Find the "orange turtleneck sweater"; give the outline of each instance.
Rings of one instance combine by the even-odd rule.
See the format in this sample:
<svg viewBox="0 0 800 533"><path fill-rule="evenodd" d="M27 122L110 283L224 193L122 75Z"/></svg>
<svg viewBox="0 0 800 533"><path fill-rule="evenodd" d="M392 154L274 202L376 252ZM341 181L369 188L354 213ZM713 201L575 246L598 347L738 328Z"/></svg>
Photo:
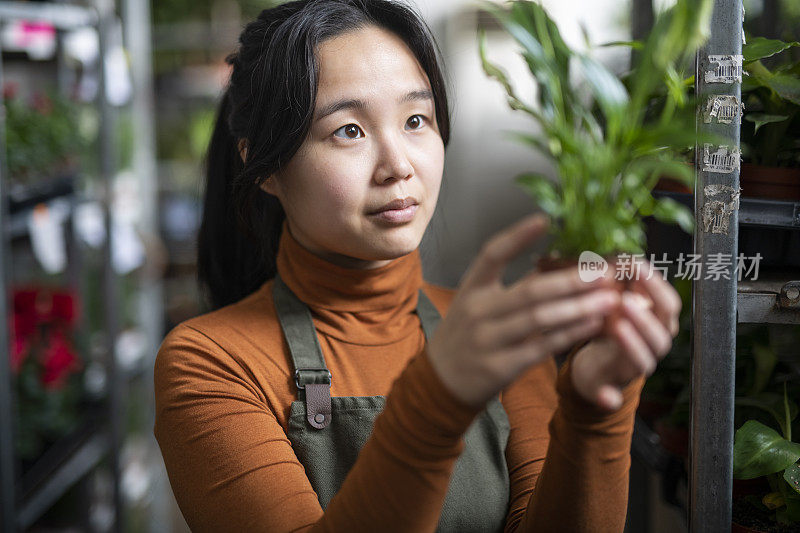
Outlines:
<svg viewBox="0 0 800 533"><path fill-rule="evenodd" d="M386 406L373 425L373 431L339 492L324 512L286 435L291 401L297 399L290 357L272 300L272 279L239 302L182 322L168 333L158 352L154 370L156 407L155 432L178 505L192 531L348 531L435 531L454 464L464 445L463 435L480 410L464 405L443 386L429 361L423 332L415 310L420 286L444 317L456 291L423 281L419 249L372 271L341 268L312 254L293 239L284 222L276 265L285 284L310 308L326 363L332 374L331 396L386 396ZM637 378L624 391L624 407L608 415L580 397L572 386L569 371L574 349L559 370L553 358L528 370L499 395L512 426L506 450L511 496L505 531L571 531L618 532L624 529L628 491L629 454L634 416L645 377Z"/></svg>

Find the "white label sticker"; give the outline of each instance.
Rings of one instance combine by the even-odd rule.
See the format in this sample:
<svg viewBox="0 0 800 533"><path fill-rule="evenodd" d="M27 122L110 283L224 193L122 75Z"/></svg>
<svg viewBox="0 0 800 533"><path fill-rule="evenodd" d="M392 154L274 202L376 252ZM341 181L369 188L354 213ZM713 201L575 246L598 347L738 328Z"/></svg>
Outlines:
<svg viewBox="0 0 800 533"><path fill-rule="evenodd" d="M743 55L708 55L709 70L706 70L704 78L706 83L741 83L742 79L742 69Z"/></svg>
<svg viewBox="0 0 800 533"><path fill-rule="evenodd" d="M735 189L729 186L720 184L707 185L703 188L704 198L704 203L701 210L702 220L702 227L704 232L719 233L728 233L730 225L730 215L734 209L738 210L739 206L740 189ZM709 199L716 197L718 199Z"/></svg>
<svg viewBox="0 0 800 533"><path fill-rule="evenodd" d="M29 212L27 223L34 255L46 272L52 274L63 272L67 265L67 254L64 224L70 213L70 205L65 199L57 199L47 203L39 203Z"/></svg>
<svg viewBox="0 0 800 533"><path fill-rule="evenodd" d="M730 124L735 120L737 124L741 123L741 118L744 107L734 95L713 95L708 99L704 115L704 123L710 123L715 120L717 123Z"/></svg>
<svg viewBox="0 0 800 533"><path fill-rule="evenodd" d="M723 145L718 147L712 152L712 144L704 143L703 160L703 164L702 171L721 173L731 173L735 170L738 170L740 166L740 151L737 149L729 150L728 146Z"/></svg>

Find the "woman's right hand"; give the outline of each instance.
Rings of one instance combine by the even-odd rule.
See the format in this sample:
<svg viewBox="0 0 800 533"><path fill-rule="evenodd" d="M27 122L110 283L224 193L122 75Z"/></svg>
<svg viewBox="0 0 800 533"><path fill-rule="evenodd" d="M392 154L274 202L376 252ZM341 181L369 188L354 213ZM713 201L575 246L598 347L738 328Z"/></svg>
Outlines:
<svg viewBox="0 0 800 533"><path fill-rule="evenodd" d="M525 218L498 233L488 240L461 280L457 291L445 317L441 320L427 348L430 361L442 381L452 394L466 404L473 406L483 405L531 366L543 361L548 357L601 333L605 317L619 304L619 293L613 287L614 279L608 274L592 282L582 282L575 267L543 272L535 271L509 286L503 286L502 276L507 264L545 233L548 223L546 216L536 214Z"/></svg>

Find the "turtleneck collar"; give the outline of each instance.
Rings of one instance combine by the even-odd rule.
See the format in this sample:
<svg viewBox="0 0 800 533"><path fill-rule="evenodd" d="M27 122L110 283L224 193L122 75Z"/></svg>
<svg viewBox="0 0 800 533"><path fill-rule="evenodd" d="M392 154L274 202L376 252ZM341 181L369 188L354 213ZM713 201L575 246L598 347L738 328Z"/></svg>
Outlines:
<svg viewBox="0 0 800 533"><path fill-rule="evenodd" d="M375 345L388 344L397 341L420 328L419 318L414 312L418 299L418 290L422 287L423 281L419 248L378 268L370 269L346 268L332 263L314 254L301 245L291 234L284 219L277 257L277 270L281 278L291 291L310 308L318 330L346 342Z"/></svg>

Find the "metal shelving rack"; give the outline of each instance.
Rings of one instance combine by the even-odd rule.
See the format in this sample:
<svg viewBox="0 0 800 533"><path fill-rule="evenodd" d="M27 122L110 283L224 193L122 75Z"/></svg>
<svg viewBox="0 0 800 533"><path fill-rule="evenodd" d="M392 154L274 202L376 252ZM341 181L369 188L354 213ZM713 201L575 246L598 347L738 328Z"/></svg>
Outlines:
<svg viewBox="0 0 800 533"><path fill-rule="evenodd" d="M0 371L0 529L10 532L27 529L70 487L96 466L104 457L109 459L113 477L114 529L119 531L122 523L121 512L119 452L123 429L123 419L119 416L122 398L120 384L123 377L117 369L114 348L118 332L118 299L115 274L111 262L112 237L110 212L112 179L115 168L113 111L105 95L106 80L103 62L108 44L109 29L114 17L113 2L99 1L92 7L53 3L0 2L0 21L23 19L46 21L62 31L88 26L96 28L99 38L99 85L96 102L100 112L99 150L102 197L106 237L103 247L103 293L104 299L107 408L101 424L87 423L78 439L64 444L67 448L47 451L48 461L41 461L31 468L30 476L37 479L18 479L14 454L14 408L8 349L10 338L6 320L0 322L0 345L4 356ZM5 154L5 115L0 114L0 218L3 230L1 242L0 279L3 283L3 296L0 300L0 316L8 316L6 289L10 283L12 260L11 239L24 234L24 226L7 212L7 166ZM66 196L74 203L75 197L72 193ZM3 69L0 60L0 87ZM43 467L44 462L55 466Z"/></svg>
<svg viewBox="0 0 800 533"><path fill-rule="evenodd" d="M715 166L713 160L704 161L704 147L697 146L695 194L662 193L694 208L695 217L694 253L700 255L705 263L712 254L723 254L732 260L730 279L693 279L692 378L688 508L689 531L694 532L727 532L731 530L736 336L738 323L800 324L800 281L794 272L784 279L737 280L736 263L740 226L756 226L766 230L783 229L800 230L800 202L739 198L739 149L742 111L732 123L704 122L702 113L698 113L697 130L716 133L727 140L727 152L735 154L721 165ZM736 106L741 106L742 47L744 10L741 0L715 0L710 39L697 54L695 88L703 108L717 96L734 97ZM718 75L726 79L712 81Z"/></svg>

